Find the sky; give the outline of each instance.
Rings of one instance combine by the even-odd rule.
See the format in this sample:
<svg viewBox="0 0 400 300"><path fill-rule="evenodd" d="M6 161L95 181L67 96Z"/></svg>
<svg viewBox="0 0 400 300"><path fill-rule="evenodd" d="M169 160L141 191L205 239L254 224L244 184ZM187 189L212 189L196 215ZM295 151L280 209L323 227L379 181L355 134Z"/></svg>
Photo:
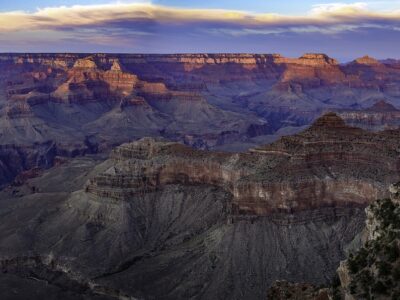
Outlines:
<svg viewBox="0 0 400 300"><path fill-rule="evenodd" d="M220 52L279 53L294 58L308 52L325 53L344 62L366 54L380 59L387 58L400 58L400 0L340 1L326 0L287 1L279 0L123 0L0 0L0 52L101 52L124 53L212 53Z"/></svg>

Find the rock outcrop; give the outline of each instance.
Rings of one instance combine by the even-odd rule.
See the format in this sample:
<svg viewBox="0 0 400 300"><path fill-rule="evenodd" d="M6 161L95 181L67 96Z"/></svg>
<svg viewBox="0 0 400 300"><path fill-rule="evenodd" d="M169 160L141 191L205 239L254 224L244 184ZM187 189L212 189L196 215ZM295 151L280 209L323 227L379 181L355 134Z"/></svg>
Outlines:
<svg viewBox="0 0 400 300"><path fill-rule="evenodd" d="M362 128L367 130L374 131L381 131L387 129L398 129L400 125L400 111L396 107L389 103L381 99L371 106L365 109L357 110L346 110L338 111L338 113L345 121L349 125Z"/></svg>
<svg viewBox="0 0 400 300"><path fill-rule="evenodd" d="M36 286L28 276L48 281L48 292L70 291L69 296L163 299L266 299L268 287L277 279L293 282L309 282L315 285L326 284L331 280L340 261L345 258L345 250L358 245L353 239L362 231L365 215L363 209L375 199L387 196L388 185L399 180L399 129L371 132L349 125L349 120L331 112L317 119L323 111L360 108L374 115L392 113L390 105L379 103L369 109L377 100L387 99L398 108L400 68L391 62L376 64L369 59L343 65L323 54L308 54L294 60L277 55L227 54L160 55L0 54L0 186L0 209L2 213L0 248L0 260L3 273L0 282L18 281L29 286ZM192 148L186 145L208 149L244 149L252 146L252 151L239 153L211 152ZM283 137L266 146L254 146L274 139L288 132L298 132L316 120L313 125L298 134ZM118 144L106 161L103 154ZM389 119L381 119L383 130ZM7 291L1 291L1 297L7 298ZM371 229L381 225L371 222ZM4 186L15 179L13 186ZM79 288L71 291L71 284Z"/></svg>
<svg viewBox="0 0 400 300"><path fill-rule="evenodd" d="M385 195L389 183L397 179L399 175L399 161L398 144L393 141L399 140L398 132L371 133L345 125L344 121L334 113L328 113L319 119L307 130L297 135L283 138L275 143L242 154L210 153L191 149L180 144L146 139L122 146L113 151L111 158L113 167L109 171L94 178L85 189L96 196L126 201L130 196L153 191L169 184L202 184L219 186L233 195L232 208L235 214L266 215L271 212L284 211L295 211L326 206L366 205L381 195Z"/></svg>
<svg viewBox="0 0 400 300"><path fill-rule="evenodd" d="M340 261L345 258L345 249L356 247L360 244L352 239L362 231L365 218L364 207L378 197L384 197L390 182L398 180L398 131L374 133L347 126L335 113L328 113L303 132L246 153L212 152L194 149L181 144L160 139L148 138L121 145L113 150L109 159L97 161L95 157L77 158L46 171L29 174L14 186L0 191L0 208L11 213L4 216L0 230L3 237L0 243L0 260L8 273L26 281L26 274L34 274L38 279L48 280L57 274L63 279L58 282L62 288L68 290L68 283L71 279L84 289L82 293L93 293L99 290L87 289L89 283L109 295L120 295L137 298L185 299L195 297L202 299L266 299L269 286L277 279L292 282L309 282L314 285L325 284L330 282ZM310 286L284 284L292 291L307 287L302 295L313 298L327 295ZM42 274L42 259L49 257L52 261ZM41 258L36 265L25 259L33 256ZM24 218L25 222L15 223L15 218ZM44 209L51 203L52 209Z"/></svg>
<svg viewBox="0 0 400 300"><path fill-rule="evenodd" d="M397 82L400 77L400 70L395 63L368 64L352 63L343 65L324 54L306 54L298 58L287 58L277 54L178 54L174 55L64 54L0 54L0 76L2 83L0 90L0 101L6 106L15 109L14 102L19 101L18 107L33 111L34 115L51 127L63 127L67 125L69 131L82 131L85 136L95 135L98 140L106 139L108 144L117 144L145 136L162 136L205 148L243 150L262 141L274 140L281 135L281 131L299 131L301 126L308 125L323 111L355 107L366 108L377 100L389 98L396 107L400 93ZM150 109L142 110L124 110L123 117L117 113L125 108L119 103L141 96ZM114 132L110 132L105 136L93 130L93 125L107 127L105 122L113 123ZM147 131L148 124L134 121L139 115L144 120L151 120L158 125ZM115 138L120 131L124 131L124 137L116 142ZM371 62L372 58L363 58L361 62ZM193 135L195 143L185 137ZM387 119L380 119L383 128Z"/></svg>
<svg viewBox="0 0 400 300"><path fill-rule="evenodd" d="M270 212L267 216L238 214L232 210L233 195L211 180L220 180L212 173L204 172L213 164L230 156L231 164L235 164L235 155L221 153L210 159L207 151L197 151L175 143L146 140L116 148L111 159L101 162L94 157L78 158L43 172L39 177L29 179L21 185L8 188L0 192L0 209L5 212L0 227L0 284L13 278L18 291L34 288L50 296L58 292L58 299L69 299L68 295L78 298L101 296L129 299L243 299L265 299L268 287L278 278L294 281L302 280L320 284L329 281L339 261L345 257L343 251L362 227L364 216L362 209L347 207L324 207L286 214ZM194 167L202 167L198 174L184 166L192 156ZM178 169L189 173L192 179L184 174L176 174L172 160L176 162ZM3 289L0 294L7 299L13 291ZM49 282L45 287L37 284L42 280ZM157 176L164 181L157 185ZM89 185L83 185L88 178ZM25 221L15 223L15 219ZM156 175L159 170L163 175Z"/></svg>
<svg viewBox="0 0 400 300"><path fill-rule="evenodd" d="M90 57L82 59L77 59L77 60L74 64L73 68L82 69L97 69L97 66L95 61Z"/></svg>
<svg viewBox="0 0 400 300"><path fill-rule="evenodd" d="M368 65L379 65L380 63L379 61L367 55L364 56L359 58L358 57L355 61L354 59L354 63Z"/></svg>
<svg viewBox="0 0 400 300"><path fill-rule="evenodd" d="M0 76L2 83L0 87L0 135L2 145L26 148L34 143L41 144L49 143L62 144L81 153L80 149L89 142L94 151L107 151L113 146L145 136L162 136L172 139L186 142L195 147L207 148L217 147L226 143L238 142L271 132L265 121L254 117L220 109L208 102L198 89L182 89L180 84L168 84L168 78L156 74L146 79L132 71L129 56L89 55L44 55L1 55ZM9 183L13 176L1 176L0 185ZM25 171L24 167L19 166L15 169ZM34 168L43 165L38 163Z"/></svg>

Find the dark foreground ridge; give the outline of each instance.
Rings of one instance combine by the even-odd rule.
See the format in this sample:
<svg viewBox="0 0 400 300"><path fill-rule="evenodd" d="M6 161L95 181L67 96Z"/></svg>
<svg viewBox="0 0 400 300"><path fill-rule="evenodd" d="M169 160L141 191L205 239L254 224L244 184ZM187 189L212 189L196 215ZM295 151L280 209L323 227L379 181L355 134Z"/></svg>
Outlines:
<svg viewBox="0 0 400 300"><path fill-rule="evenodd" d="M390 183L399 181L399 131L392 130L375 133L348 126L335 114L329 113L320 118L308 129L296 135L284 137L272 144L243 153L212 152L194 149L178 143L150 137L116 147L107 159L94 155L69 159L24 181L21 185L8 187L0 192L0 209L3 213L0 228L1 285L14 285L14 290L1 289L1 296L11 299L16 295L26 295L32 287L40 293L30 298L38 299L45 293L57 299L218 299L265 299L269 287L278 279L293 282L308 282L315 285L328 284L333 278L341 260L345 259L346 251L360 247L360 237L365 221L364 207L378 198L387 196Z"/></svg>
<svg viewBox="0 0 400 300"><path fill-rule="evenodd" d="M332 284L323 288L319 288L308 283L290 283L286 281L276 281L268 292L268 299L280 300L289 299L316 300L327 300L332 299L336 300L347 299L351 300L362 299L398 299L400 296L400 234L400 184L398 183L390 186L390 197L377 200L369 205L366 209L366 226L362 234L363 245L358 249L351 252L348 259L341 262L337 271L338 276L333 279Z"/></svg>

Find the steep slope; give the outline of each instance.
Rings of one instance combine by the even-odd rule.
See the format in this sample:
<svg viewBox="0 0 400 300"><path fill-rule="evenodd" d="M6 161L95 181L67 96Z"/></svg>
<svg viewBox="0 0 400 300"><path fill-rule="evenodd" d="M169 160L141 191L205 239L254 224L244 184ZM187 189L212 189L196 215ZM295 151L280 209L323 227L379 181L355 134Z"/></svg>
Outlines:
<svg viewBox="0 0 400 300"><path fill-rule="evenodd" d="M56 273L61 271L66 279L57 280L57 285L69 291L67 282L72 278L81 284L101 288L106 295L126 295L148 299L233 299L260 299L265 297L266 288L276 277L285 277L293 280L303 277L313 282L323 282L328 279L338 261L342 258L342 249L360 229L363 213L353 209L329 209L289 216L281 215L271 215L267 218L235 220L231 225L228 208L231 196L221 189L205 185L169 185L161 190L134 195L125 200L94 196L91 192L78 191L71 194L62 191L77 189L73 187L63 188L62 182L72 178L84 179L85 167L79 176L76 167L64 165L62 173L57 168L45 174L46 178L37 178L28 181L28 185L13 189L18 198L2 195L1 209L4 213L1 231L3 236L0 247L3 271L29 280L29 276L50 282L51 287ZM17 215L21 221L16 232L14 219ZM33 185L37 193L21 196L32 190ZM43 265L47 266L47 272L40 271ZM99 166L97 173L106 166ZM317 271L312 274L309 269Z"/></svg>
<svg viewBox="0 0 400 300"><path fill-rule="evenodd" d="M268 299L285 299L326 300L330 299L337 300L343 299L347 300L366 299L398 299L400 295L400 287L399 283L400 277L400 208L399 204L400 190L400 184L396 183L389 186L390 197L374 201L365 209L366 215L366 225L361 235L363 242L360 247L352 250L349 254L347 260L342 261L337 271L337 275L329 286L323 288L319 288L308 283L290 283L286 281L277 281L268 289Z"/></svg>
<svg viewBox="0 0 400 300"><path fill-rule="evenodd" d="M70 279L80 284L85 293L101 294L110 297L130 297L151 299L265 299L268 287L276 280L303 281L319 284L330 282L347 248L357 246L353 239L362 229L365 216L363 209L373 198L386 195L385 188L399 176L396 132L373 133L346 126L338 116L331 113L320 118L311 128L296 136L284 138L274 144L241 154L195 150L181 144L148 138L117 147L105 162L95 156L74 159L51 169L19 186L6 188L0 193L0 210L2 214L0 252L2 271L29 281L29 274L68 290Z"/></svg>

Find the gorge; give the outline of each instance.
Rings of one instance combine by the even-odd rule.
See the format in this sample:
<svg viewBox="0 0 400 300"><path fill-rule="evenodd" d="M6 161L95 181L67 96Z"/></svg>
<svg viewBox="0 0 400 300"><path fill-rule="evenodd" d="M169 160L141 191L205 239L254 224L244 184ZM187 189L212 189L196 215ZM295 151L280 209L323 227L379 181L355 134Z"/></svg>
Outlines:
<svg viewBox="0 0 400 300"><path fill-rule="evenodd" d="M0 54L0 234L0 288L0 299L41 299L45 296L49 299L266 299L268 290L275 281L305 282L315 285L329 285L341 261L362 245L366 217L364 209L376 199L387 197L390 184L400 181L400 113L400 66L397 61L379 61L366 56L344 65L324 54L307 54L295 59L275 54L195 54L157 55L132 54Z"/></svg>

